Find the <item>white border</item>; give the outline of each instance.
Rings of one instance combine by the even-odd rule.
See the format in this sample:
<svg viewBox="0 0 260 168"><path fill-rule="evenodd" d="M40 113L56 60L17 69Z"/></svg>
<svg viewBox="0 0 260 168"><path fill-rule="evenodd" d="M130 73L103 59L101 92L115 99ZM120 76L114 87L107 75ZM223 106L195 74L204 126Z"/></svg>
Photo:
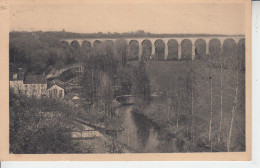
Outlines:
<svg viewBox="0 0 260 168"><path fill-rule="evenodd" d="M132 167L137 168L143 168L147 167L152 168L157 168L159 167L168 168L172 167L177 168L216 168L220 167L231 168L256 168L260 167L260 161L257 159L260 159L260 127L259 123L260 115L260 102L259 104L260 96L260 34L260 1L253 1L252 4L252 125L252 161L228 161L223 162L193 161L194 162L188 161L178 161L158 162L160 161L152 162L139 162L135 161L127 162L119 161L121 162L2 162L2 168L36 168L72 168L76 167L81 168L85 167L92 168L106 168L110 167L117 168L128 168Z"/></svg>

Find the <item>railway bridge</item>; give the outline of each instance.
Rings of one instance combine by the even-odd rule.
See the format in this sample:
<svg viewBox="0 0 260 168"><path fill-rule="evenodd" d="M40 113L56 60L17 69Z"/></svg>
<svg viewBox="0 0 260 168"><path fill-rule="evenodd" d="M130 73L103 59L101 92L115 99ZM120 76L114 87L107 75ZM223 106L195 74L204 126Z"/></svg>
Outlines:
<svg viewBox="0 0 260 168"><path fill-rule="evenodd" d="M157 60L171 60L171 59L175 60L200 59L200 57L206 54L214 52L220 52L224 49L231 49L237 46L245 46L245 35L207 35L209 36L171 37L159 37L155 38L155 37L132 38L128 37L123 39L127 42L128 46L128 52L131 54L136 54L140 60L145 51L149 56L153 57L154 55ZM73 47L94 47L98 45L103 42L107 42L114 46L115 41L120 38L67 38L65 39L61 39L61 43L65 43ZM133 51L136 50L137 52Z"/></svg>

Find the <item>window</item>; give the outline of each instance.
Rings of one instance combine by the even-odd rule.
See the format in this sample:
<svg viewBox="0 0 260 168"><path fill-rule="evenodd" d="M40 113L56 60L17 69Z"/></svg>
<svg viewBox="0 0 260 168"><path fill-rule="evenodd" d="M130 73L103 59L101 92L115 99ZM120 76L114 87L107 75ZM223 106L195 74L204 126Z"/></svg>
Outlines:
<svg viewBox="0 0 260 168"><path fill-rule="evenodd" d="M55 89L53 90L55 94L57 93L57 89Z"/></svg>
<svg viewBox="0 0 260 168"><path fill-rule="evenodd" d="M53 90L55 96L59 96L56 94L58 94L58 90L56 89Z"/></svg>
<svg viewBox="0 0 260 168"><path fill-rule="evenodd" d="M62 98L62 90L59 90L59 97Z"/></svg>

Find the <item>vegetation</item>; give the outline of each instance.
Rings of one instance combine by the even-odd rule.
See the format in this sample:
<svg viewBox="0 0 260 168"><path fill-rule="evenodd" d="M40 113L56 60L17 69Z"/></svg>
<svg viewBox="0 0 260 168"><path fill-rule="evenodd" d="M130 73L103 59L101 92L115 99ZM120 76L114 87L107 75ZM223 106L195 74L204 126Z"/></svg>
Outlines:
<svg viewBox="0 0 260 168"><path fill-rule="evenodd" d="M77 149L78 145L78 141L72 141L69 131L71 131L71 123L75 117L75 109L67 104L56 100L42 99L37 99L29 98L23 95L14 94L12 90L10 90L10 127L9 125L10 133L10 152L15 154L24 153L74 153L76 152L87 153L92 151L88 149L82 150L84 149L79 150Z"/></svg>
<svg viewBox="0 0 260 168"><path fill-rule="evenodd" d="M226 44L222 52L212 52L208 55L202 55L200 60L190 61L151 61L149 57L149 45L143 48L143 54L140 62L129 56L126 40L118 39L114 44L107 42L97 43L91 48L85 43L80 48L78 42L74 42L70 45L59 42L63 38L109 37L155 37L160 36L140 31L131 33L85 34L69 33L65 32L10 32L10 69L14 66L24 69L27 74L43 74L73 63L81 63L84 67L84 75L80 84L83 88L80 92L88 103L82 103L77 110L74 106L63 102L46 99L37 100L14 94L10 90L10 151L14 153L56 153L83 152L88 153L94 150L89 145L81 149L77 143L72 141L67 133L69 131L68 126L75 118L80 118L96 126L104 127L110 130L120 130L122 126L122 116L116 113L117 102L115 100L116 96L131 94L134 98L134 110L144 115L165 130L169 134L168 138L176 140L176 146L179 152L201 152L210 151L214 152L225 151L245 151L245 80L244 47L240 46L233 47ZM108 153L122 153L124 148L115 141L105 145ZM46 119L42 117L44 112L54 112L60 113L45 125ZM74 75L73 71L67 71L59 79L67 79ZM160 45L156 57L161 60L165 54ZM159 37L169 36L165 34Z"/></svg>
<svg viewBox="0 0 260 168"><path fill-rule="evenodd" d="M150 80L151 100L148 105L142 106L136 103L136 107L139 113L142 113L173 135L172 138L177 138L176 145L180 152L225 151L245 151L245 97L244 88L245 86L244 71L240 71L240 67L230 68L226 68L220 71L219 67L212 68L207 61L194 61L192 62L152 62L148 63L147 71ZM161 68L157 68L159 63Z"/></svg>

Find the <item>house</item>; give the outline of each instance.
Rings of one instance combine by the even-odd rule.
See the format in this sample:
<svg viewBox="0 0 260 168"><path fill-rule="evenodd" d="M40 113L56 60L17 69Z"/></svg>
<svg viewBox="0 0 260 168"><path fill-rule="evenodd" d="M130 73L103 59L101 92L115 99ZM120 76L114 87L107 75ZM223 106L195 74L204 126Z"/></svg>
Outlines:
<svg viewBox="0 0 260 168"><path fill-rule="evenodd" d="M24 94L29 97L32 96L32 97L41 98L41 97L46 95L47 87L47 80L46 75L29 75L25 77L23 72L12 72L14 73L10 74L10 83L9 81L10 88L12 88L16 94Z"/></svg>
<svg viewBox="0 0 260 168"><path fill-rule="evenodd" d="M51 98L59 98L63 99L65 94L65 83L57 79L55 79L51 81L48 84L48 89L47 87L48 95Z"/></svg>
<svg viewBox="0 0 260 168"><path fill-rule="evenodd" d="M9 81L10 88L12 88L14 92L14 93L18 94L19 92L19 94L24 93L24 86L23 82L24 78L24 74L21 72L16 72L18 73L14 73L10 74L10 83Z"/></svg>
<svg viewBox="0 0 260 168"><path fill-rule="evenodd" d="M29 75L27 76L26 76L23 83L24 85L24 91L25 95L34 97L39 98L44 97L42 96L47 96L47 76L45 75Z"/></svg>
<svg viewBox="0 0 260 168"><path fill-rule="evenodd" d="M26 95L29 97L42 98L40 97L48 96L51 98L59 98L63 99L65 94L65 83L57 79L55 79L51 81L47 84L47 76L45 75L29 75L24 77L24 73L20 71L21 72L17 71L10 74L10 88L12 88L16 94L21 94L21 93Z"/></svg>

